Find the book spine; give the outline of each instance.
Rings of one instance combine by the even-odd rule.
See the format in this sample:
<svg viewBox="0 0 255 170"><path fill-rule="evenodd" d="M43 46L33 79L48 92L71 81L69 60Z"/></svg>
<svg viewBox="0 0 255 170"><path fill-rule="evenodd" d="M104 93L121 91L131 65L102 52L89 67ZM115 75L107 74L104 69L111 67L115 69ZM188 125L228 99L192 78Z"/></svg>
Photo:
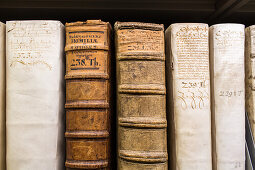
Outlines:
<svg viewBox="0 0 255 170"><path fill-rule="evenodd" d="M5 123L6 125L5 99L5 87L6 89L5 82L6 77L5 74L5 60L6 62L5 48L6 38L5 40L6 29L5 24L4 24L0 22L0 81L1 79L0 84L0 169L1 169L5 170L6 168L5 164L6 164L5 156L6 154L6 135L5 130L6 132Z"/></svg>
<svg viewBox="0 0 255 170"><path fill-rule="evenodd" d="M245 29L245 75L245 87L246 85L245 92L245 101L246 107L245 107L248 114L249 119L253 135L254 138L255 136L255 101L254 103L255 97L255 72L255 28L254 26L250 26Z"/></svg>
<svg viewBox="0 0 255 170"><path fill-rule="evenodd" d="M63 89L64 83L63 48L64 26L58 21L52 21L42 20L40 21L8 21L6 25L6 35L7 41L6 50L7 54L6 65L6 115L7 137L7 170L26 170L30 169L43 170L49 169L54 170L64 170L64 151L63 147L64 139L64 130L63 126L64 114L64 102Z"/></svg>
<svg viewBox="0 0 255 170"><path fill-rule="evenodd" d="M110 52L110 40L111 28L109 23L106 23L99 20L89 20L86 22L66 23L66 45L65 49L66 53L66 131L66 150L67 148L66 165L67 169L98 169L102 170L110 169L110 118L111 109L110 94L110 61L111 57Z"/></svg>
<svg viewBox="0 0 255 170"><path fill-rule="evenodd" d="M170 159L171 169L186 170L195 170L199 169L208 170L212 170L211 141L211 125L210 90L209 57L209 49L208 34L209 30L207 24L193 23L181 23L179 24L173 24L166 30L166 52L167 70L168 98L167 102L168 108L168 121L171 126L169 129L169 139L171 154Z"/></svg>
<svg viewBox="0 0 255 170"><path fill-rule="evenodd" d="M166 129L167 125L165 108L166 101L165 92L165 66L164 43L164 32L163 25L139 23L124 23L115 22L116 44L117 94L118 136L118 169L128 170L139 169L158 169L167 170L168 163Z"/></svg>
<svg viewBox="0 0 255 170"><path fill-rule="evenodd" d="M245 89L244 58L244 25L240 24L218 24L210 27L210 54L211 76L212 104L213 130L214 154L214 168L218 170L245 170Z"/></svg>

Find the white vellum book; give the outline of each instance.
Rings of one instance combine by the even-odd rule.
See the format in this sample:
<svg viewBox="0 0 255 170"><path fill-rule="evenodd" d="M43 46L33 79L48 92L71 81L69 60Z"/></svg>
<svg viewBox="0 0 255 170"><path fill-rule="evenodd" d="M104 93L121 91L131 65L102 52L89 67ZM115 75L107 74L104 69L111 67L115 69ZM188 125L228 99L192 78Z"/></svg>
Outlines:
<svg viewBox="0 0 255 170"><path fill-rule="evenodd" d="M7 129L7 170L63 170L64 168L64 122L64 96L63 92L64 84L64 66L63 64L64 26L58 21L39 20L41 21L7 21L6 28L7 48L6 69L6 103L7 101L6 109L7 115L6 119Z"/></svg>
<svg viewBox="0 0 255 170"><path fill-rule="evenodd" d="M211 75L212 103L213 125L213 130L214 166L217 170L245 170L245 96L244 51L245 34L244 25L240 24L218 24L210 27L210 55Z"/></svg>
<svg viewBox="0 0 255 170"><path fill-rule="evenodd" d="M1 170L5 170L5 162L6 164L5 157L5 136L6 136L5 131L5 114L6 116L5 107L5 57L6 59L5 52L5 30L5 24L4 24L0 22L0 168Z"/></svg>
<svg viewBox="0 0 255 170"><path fill-rule="evenodd" d="M207 24L197 23L181 23L177 24L172 24L166 31L166 50L167 68L166 66L168 100L167 103L169 109L168 110L169 132L168 133L170 146L169 150L170 154L170 164L172 170L212 170L211 133L211 119L210 96L210 85L209 62L209 29Z"/></svg>

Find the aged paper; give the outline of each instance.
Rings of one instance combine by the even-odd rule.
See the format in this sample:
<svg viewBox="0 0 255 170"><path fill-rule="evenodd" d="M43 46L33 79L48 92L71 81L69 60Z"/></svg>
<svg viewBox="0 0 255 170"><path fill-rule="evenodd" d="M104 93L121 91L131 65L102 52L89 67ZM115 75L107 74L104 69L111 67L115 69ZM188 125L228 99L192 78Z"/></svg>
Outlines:
<svg viewBox="0 0 255 170"><path fill-rule="evenodd" d="M7 38L6 81L7 79L6 98L7 124L7 170L64 170L64 133L63 125L64 111L63 80L64 76L63 67L63 46L64 26L58 21L8 21L6 26Z"/></svg>
<svg viewBox="0 0 255 170"><path fill-rule="evenodd" d="M173 24L166 30L166 47L167 69L168 99L168 120L170 125L168 134L171 148L168 149L171 151L170 160L171 169L186 170L212 170L211 155L211 122L210 99L209 61L208 24L182 23L179 24Z"/></svg>
<svg viewBox="0 0 255 170"><path fill-rule="evenodd" d="M244 25L240 24L218 24L210 27L210 63L211 67L212 107L213 121L214 163L214 169L221 170L245 170L245 99L244 68Z"/></svg>

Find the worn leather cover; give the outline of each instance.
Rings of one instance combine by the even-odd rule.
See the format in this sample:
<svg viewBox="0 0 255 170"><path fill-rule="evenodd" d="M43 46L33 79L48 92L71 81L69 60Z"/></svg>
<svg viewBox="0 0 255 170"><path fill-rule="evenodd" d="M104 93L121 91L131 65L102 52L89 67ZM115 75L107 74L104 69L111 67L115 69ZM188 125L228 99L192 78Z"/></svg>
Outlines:
<svg viewBox="0 0 255 170"><path fill-rule="evenodd" d="M64 80L63 49L64 27L59 21L39 20L41 21L8 21L6 25L6 34L7 41L6 50L7 54L6 65L6 114L7 136L7 170L64 170L64 130L63 126L64 114L64 105L63 86Z"/></svg>
<svg viewBox="0 0 255 170"><path fill-rule="evenodd" d="M118 118L117 122L118 126L118 170L142 170L146 169L157 170L167 170L168 161L167 148L167 141L166 130L167 126L166 115L166 109L165 68L164 39L164 29L162 25L146 23L126 22L115 22L115 36L117 72L117 112Z"/></svg>
<svg viewBox="0 0 255 170"><path fill-rule="evenodd" d="M103 22L100 20L89 20L85 22L66 23L66 45L65 49L66 53L66 131L66 147L67 151L66 160L66 165L67 169L101 169L99 170L110 169L110 115L111 111L110 107L111 103L110 88L110 63L111 59L110 50L110 41L111 27L108 22Z"/></svg>
<svg viewBox="0 0 255 170"><path fill-rule="evenodd" d="M245 80L246 92L245 96L246 98L245 103L246 101L246 111L247 111L254 139L255 137L255 26L253 25L254 26L247 27L245 30L245 38L246 42L245 47L245 75L246 73Z"/></svg>
<svg viewBox="0 0 255 170"><path fill-rule="evenodd" d="M5 87L6 89L5 82L5 57L6 59L5 52L5 39L6 29L5 24L4 24L0 22L0 168L1 170L5 170L6 169L5 166L6 162L5 158L6 150L5 145L6 141L5 124L6 115L4 114L6 113L5 106Z"/></svg>
<svg viewBox="0 0 255 170"><path fill-rule="evenodd" d="M210 27L210 59L211 83L212 106L213 122L212 126L213 138L213 147L214 169L221 170L245 170L245 85L244 62L244 25L240 24L217 24Z"/></svg>
<svg viewBox="0 0 255 170"><path fill-rule="evenodd" d="M207 24L197 23L180 23L176 24L172 24L166 31L166 53L167 69L166 73L168 98L167 102L168 108L168 113L169 129L168 133L169 141L170 160L169 164L171 165L170 169L175 170L212 170L211 141L211 125L210 90L209 57L209 29Z"/></svg>

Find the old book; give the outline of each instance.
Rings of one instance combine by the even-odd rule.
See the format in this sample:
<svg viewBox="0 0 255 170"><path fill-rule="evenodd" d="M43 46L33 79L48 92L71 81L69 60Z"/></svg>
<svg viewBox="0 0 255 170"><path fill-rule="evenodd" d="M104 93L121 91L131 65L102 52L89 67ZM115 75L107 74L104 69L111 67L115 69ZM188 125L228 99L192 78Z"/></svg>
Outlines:
<svg viewBox="0 0 255 170"><path fill-rule="evenodd" d="M163 25L146 23L126 22L115 22L115 31L117 82L117 114L118 118L117 122L118 126L118 169L121 170L142 170L146 169L161 170L168 170L167 140L166 129L167 128L166 111L165 67L164 40L164 29Z"/></svg>
<svg viewBox="0 0 255 170"><path fill-rule="evenodd" d="M64 130L63 126L64 116L64 98L63 94L64 80L63 49L64 27L59 21L41 20L33 20L31 21L8 21L6 25L6 37L7 41L6 50L6 111L7 141L7 170L64 170Z"/></svg>
<svg viewBox="0 0 255 170"><path fill-rule="evenodd" d="M85 22L66 23L66 45L65 49L66 53L66 118L66 146L67 150L66 161L66 165L67 169L98 169L102 170L110 169L110 134L111 96L110 87L111 87L110 78L111 78L110 71L110 63L111 59L110 50L110 44L111 26L108 22L104 22L100 20L89 20Z"/></svg>
<svg viewBox="0 0 255 170"><path fill-rule="evenodd" d="M211 74L212 116L213 151L214 169L221 170L245 170L245 94L244 60L244 25L240 24L218 24L210 27L210 68Z"/></svg>
<svg viewBox="0 0 255 170"><path fill-rule="evenodd" d="M5 170L6 169L5 166L6 163L5 158L5 150L6 152L5 143L5 135L6 137L5 128L5 116L6 118L5 111L5 57L6 59L5 52L5 35L6 33L5 28L5 24L4 24L0 22L0 168L1 170Z"/></svg>
<svg viewBox="0 0 255 170"><path fill-rule="evenodd" d="M211 141L211 123L210 90L209 57L209 29L207 24L197 23L179 23L177 24L172 24L166 31L166 57L167 69L166 73L167 81L167 91L168 95L167 104L168 119L169 125L169 151L171 151L169 164L171 165L171 169L186 170L212 170Z"/></svg>
<svg viewBox="0 0 255 170"><path fill-rule="evenodd" d="M246 92L245 94L246 110L248 114L249 119L253 135L253 138L255 138L255 26L253 25L254 26L247 27L245 30L245 76L245 83L246 89L245 87Z"/></svg>

